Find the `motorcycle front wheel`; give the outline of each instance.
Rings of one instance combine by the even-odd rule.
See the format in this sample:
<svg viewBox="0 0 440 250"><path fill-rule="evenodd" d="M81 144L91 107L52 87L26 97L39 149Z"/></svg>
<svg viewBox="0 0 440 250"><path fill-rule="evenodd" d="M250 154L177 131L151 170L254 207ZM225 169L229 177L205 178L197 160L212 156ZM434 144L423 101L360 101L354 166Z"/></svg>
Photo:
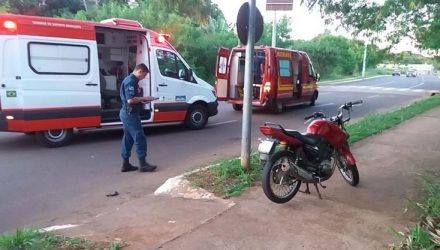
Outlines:
<svg viewBox="0 0 440 250"><path fill-rule="evenodd" d="M340 172L345 181L351 185L351 186L355 186L358 185L360 179L359 177L359 173L356 165L350 166L348 165L346 161L342 156L338 154L338 164L337 164L339 172Z"/></svg>
<svg viewBox="0 0 440 250"><path fill-rule="evenodd" d="M272 156L266 163L262 175L262 184L263 190L266 196L272 201L276 203L285 203L291 200L297 193L301 185L301 181L294 178L288 174L287 169L292 166L294 162L296 157L294 153L287 151L279 151Z"/></svg>

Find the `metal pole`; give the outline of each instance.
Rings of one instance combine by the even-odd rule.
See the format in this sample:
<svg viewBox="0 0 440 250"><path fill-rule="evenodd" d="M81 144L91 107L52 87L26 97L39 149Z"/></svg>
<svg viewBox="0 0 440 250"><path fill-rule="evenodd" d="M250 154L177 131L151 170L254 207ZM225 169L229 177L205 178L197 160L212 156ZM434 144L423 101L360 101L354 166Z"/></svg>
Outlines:
<svg viewBox="0 0 440 250"><path fill-rule="evenodd" d="M244 89L243 110L242 127L242 135L241 158L241 166L245 169L250 169L250 157L251 141L251 137L252 99L253 68L254 49L255 37L255 27L256 5L256 0L249 0L249 21L248 40L246 48L245 68Z"/></svg>
<svg viewBox="0 0 440 250"><path fill-rule="evenodd" d="M274 11L273 27L272 34L272 47L276 47L276 40L277 26L276 11Z"/></svg>
<svg viewBox="0 0 440 250"><path fill-rule="evenodd" d="M362 78L365 78L366 65L367 51L367 41L365 41L364 48L363 64L362 74Z"/></svg>

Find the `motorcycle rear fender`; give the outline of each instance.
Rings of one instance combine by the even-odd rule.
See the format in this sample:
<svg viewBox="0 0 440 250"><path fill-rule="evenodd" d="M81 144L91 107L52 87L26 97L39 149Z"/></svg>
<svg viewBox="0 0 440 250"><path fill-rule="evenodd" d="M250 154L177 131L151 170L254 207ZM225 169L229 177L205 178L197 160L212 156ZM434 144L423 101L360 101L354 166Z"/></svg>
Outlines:
<svg viewBox="0 0 440 250"><path fill-rule="evenodd" d="M338 150L341 155L346 161L349 166L354 166L356 165L356 161L348 146L349 145L345 145L341 147L340 146L339 150Z"/></svg>

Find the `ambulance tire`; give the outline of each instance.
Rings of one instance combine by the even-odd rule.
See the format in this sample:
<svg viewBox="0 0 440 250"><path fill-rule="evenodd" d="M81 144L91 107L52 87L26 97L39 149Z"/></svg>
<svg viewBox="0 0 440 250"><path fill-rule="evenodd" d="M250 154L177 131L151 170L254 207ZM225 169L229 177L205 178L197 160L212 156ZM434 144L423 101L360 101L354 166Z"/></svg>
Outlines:
<svg viewBox="0 0 440 250"><path fill-rule="evenodd" d="M236 111L242 111L243 107L243 105L239 104L232 104L233 109Z"/></svg>
<svg viewBox="0 0 440 250"><path fill-rule="evenodd" d="M190 129L195 130L202 129L207 124L208 118L208 111L206 107L202 105L198 104L195 104L190 107L185 120L185 125Z"/></svg>
<svg viewBox="0 0 440 250"><path fill-rule="evenodd" d="M310 106L314 106L317 99L318 94L319 93L315 92L314 93L312 96L311 103L310 101Z"/></svg>
<svg viewBox="0 0 440 250"><path fill-rule="evenodd" d="M272 111L275 113L279 114L282 113L283 109L283 105L280 103L275 104L272 108Z"/></svg>
<svg viewBox="0 0 440 250"><path fill-rule="evenodd" d="M42 131L36 132L36 135L39 142L45 146L49 148L61 147L66 145L70 143L72 139L73 135L73 129L63 129L59 130L54 130Z"/></svg>

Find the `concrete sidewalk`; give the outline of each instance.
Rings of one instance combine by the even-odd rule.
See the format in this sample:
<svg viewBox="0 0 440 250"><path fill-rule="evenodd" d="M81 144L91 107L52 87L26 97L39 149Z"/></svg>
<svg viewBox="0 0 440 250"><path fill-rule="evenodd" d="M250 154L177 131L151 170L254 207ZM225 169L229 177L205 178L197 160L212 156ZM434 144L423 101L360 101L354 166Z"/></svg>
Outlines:
<svg viewBox="0 0 440 250"><path fill-rule="evenodd" d="M83 218L67 218L56 223L78 224L78 227L62 230L63 234L109 241L122 240L130 244L126 249L321 249L389 249L388 244L396 240L390 232L390 228L401 230L418 222L417 213L408 206L407 199L417 199L422 183L421 176L440 174L440 128L440 106L379 135L368 138L352 146L360 174L360 185L354 188L345 183L338 173L326 183L328 189L321 189L323 200L319 199L312 188L311 195L300 193L291 201L282 205L271 203L264 195L260 186L250 188L242 196L228 200L217 199L205 200L198 200L151 195L127 202L116 208Z"/></svg>

